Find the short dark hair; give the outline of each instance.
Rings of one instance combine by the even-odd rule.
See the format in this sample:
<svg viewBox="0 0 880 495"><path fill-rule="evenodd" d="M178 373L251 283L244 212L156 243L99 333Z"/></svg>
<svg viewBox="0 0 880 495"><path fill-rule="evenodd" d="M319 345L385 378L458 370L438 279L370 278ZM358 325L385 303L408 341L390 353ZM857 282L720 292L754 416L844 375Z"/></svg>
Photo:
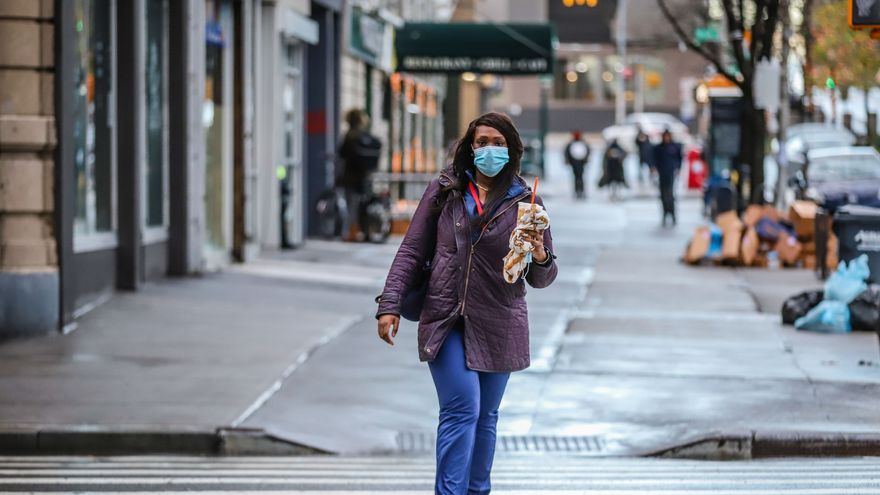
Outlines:
<svg viewBox="0 0 880 495"><path fill-rule="evenodd" d="M366 120L366 114L363 110L359 109L352 109L345 113L345 120L349 127L353 129L362 127Z"/></svg>

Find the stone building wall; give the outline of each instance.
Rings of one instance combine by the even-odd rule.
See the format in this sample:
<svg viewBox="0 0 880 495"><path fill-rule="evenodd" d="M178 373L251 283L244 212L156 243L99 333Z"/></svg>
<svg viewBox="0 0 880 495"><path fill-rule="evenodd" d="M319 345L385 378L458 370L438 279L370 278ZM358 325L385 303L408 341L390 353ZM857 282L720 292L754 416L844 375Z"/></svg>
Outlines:
<svg viewBox="0 0 880 495"><path fill-rule="evenodd" d="M54 33L52 0L2 0L0 4L0 336L46 332L57 327L58 309L58 265L53 223L53 199L54 151L56 143L54 111Z"/></svg>

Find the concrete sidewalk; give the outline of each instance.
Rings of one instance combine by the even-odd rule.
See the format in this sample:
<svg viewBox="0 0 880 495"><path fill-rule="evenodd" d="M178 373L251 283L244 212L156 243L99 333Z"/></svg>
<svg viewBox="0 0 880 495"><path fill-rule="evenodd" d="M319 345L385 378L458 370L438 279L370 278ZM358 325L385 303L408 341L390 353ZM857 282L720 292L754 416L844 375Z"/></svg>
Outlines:
<svg viewBox="0 0 880 495"><path fill-rule="evenodd" d="M714 453L736 457L755 455L754 438L787 439L787 444L800 443L803 451L832 432L844 444L846 439L875 438L880 422L880 361L876 334L822 335L796 331L780 324L779 308L785 296L819 285L811 273L804 271L737 270L720 267L690 267L677 262L690 229L680 229L674 234L656 228L652 205L630 203L626 207L630 221L621 243L601 250L591 290L580 315L570 325L550 387L546 390L536 422L556 431L586 431L602 433L609 445L617 445L623 452L681 452L677 445L697 444L685 453L690 456L700 449L718 447L717 439L740 440L742 452ZM559 404L582 404L577 411L560 412Z"/></svg>
<svg viewBox="0 0 880 495"><path fill-rule="evenodd" d="M372 289L319 287L272 276L255 276L231 270L221 274L149 284L136 294L119 294L81 319L77 330L70 334L6 342L0 345L0 451L31 451L126 450L217 451L225 428L237 428L316 347L369 315Z"/></svg>
<svg viewBox="0 0 880 495"><path fill-rule="evenodd" d="M150 284L136 294L121 294L81 319L74 334L0 343L0 452L163 452L236 453L309 452L430 454L438 407L427 368L416 359L415 324L405 322L393 349L376 338L373 298L381 287L396 246L314 242L294 251L266 254L263 259L215 275ZM568 199L568 185L558 163L551 163L549 180L541 185L552 219L561 277L547 290L529 290L533 367L511 378L499 423L500 444L505 450L551 443L585 455L639 455L662 452L672 455L744 457L774 453L880 453L880 370L876 335L863 334L827 336L795 332L778 324L777 306L784 297L818 284L810 273L684 266L677 261L692 227L700 222L695 201L683 201L678 229L659 229L655 201L635 199L611 204L594 193L586 204Z"/></svg>

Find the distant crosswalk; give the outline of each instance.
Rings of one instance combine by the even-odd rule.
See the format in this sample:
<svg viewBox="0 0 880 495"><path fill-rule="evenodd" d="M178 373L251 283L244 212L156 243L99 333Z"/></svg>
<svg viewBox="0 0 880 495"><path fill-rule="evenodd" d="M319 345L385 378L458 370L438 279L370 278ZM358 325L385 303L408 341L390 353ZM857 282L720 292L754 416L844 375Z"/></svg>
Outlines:
<svg viewBox="0 0 880 495"><path fill-rule="evenodd" d="M301 494L337 495L379 493L432 494L434 467L432 457L179 457L169 456L129 457L0 457L0 493L167 493ZM508 456L498 457L493 473L493 494L682 495L734 494L747 495L880 495L880 458L828 459L792 459L743 462L708 462L654 459L603 459L567 456Z"/></svg>

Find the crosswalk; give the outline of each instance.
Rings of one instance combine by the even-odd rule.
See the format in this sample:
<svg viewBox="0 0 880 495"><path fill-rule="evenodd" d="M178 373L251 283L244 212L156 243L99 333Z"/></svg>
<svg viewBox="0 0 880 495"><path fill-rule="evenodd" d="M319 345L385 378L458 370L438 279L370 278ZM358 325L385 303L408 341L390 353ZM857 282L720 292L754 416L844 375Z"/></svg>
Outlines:
<svg viewBox="0 0 880 495"><path fill-rule="evenodd" d="M0 493L124 493L128 495L147 493L228 493L269 495L280 494L361 495L369 493L390 493L401 495L432 494L434 467L432 457L177 457L173 456L115 457L0 457ZM880 495L880 458L822 459L791 459L739 462L711 462L653 459L623 459L564 456L507 455L497 458L493 472L493 493L512 495L538 494L643 495L711 495L727 494L750 495Z"/></svg>

